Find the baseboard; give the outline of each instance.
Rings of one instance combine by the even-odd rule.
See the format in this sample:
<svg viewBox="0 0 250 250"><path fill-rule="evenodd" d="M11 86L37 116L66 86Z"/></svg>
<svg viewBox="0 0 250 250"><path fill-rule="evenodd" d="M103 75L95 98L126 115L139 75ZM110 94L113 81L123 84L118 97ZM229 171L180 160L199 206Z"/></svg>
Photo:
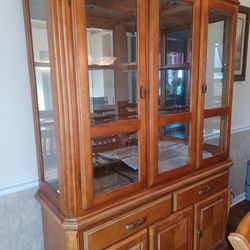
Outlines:
<svg viewBox="0 0 250 250"><path fill-rule="evenodd" d="M32 180L15 184L13 185L4 186L0 186L0 197L3 196L18 192L22 191L27 189L34 188L38 187L38 180L36 179L34 180Z"/></svg>
<svg viewBox="0 0 250 250"><path fill-rule="evenodd" d="M234 197L232 202L231 207L234 206L244 200L245 200L246 196L245 192L241 194L235 197Z"/></svg>

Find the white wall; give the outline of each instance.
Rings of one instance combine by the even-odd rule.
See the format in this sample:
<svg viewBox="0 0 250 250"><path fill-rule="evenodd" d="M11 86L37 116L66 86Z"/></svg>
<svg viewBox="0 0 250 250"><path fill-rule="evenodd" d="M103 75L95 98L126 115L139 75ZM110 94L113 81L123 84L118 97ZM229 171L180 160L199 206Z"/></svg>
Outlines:
<svg viewBox="0 0 250 250"><path fill-rule="evenodd" d="M233 108L232 119L232 130L236 130L241 129L250 128L250 59L249 61L250 55L250 41L248 44L248 60L246 72L246 80L243 82L235 82L234 85ZM241 5L245 6L250 7L250 1L248 0L241 0Z"/></svg>
<svg viewBox="0 0 250 250"><path fill-rule="evenodd" d="M35 146L30 88L29 85L29 80L24 25L22 7L22 0L12 0L10 1L1 1L0 16L0 49L1 53L0 60L0 195L1 195L37 185L37 168Z"/></svg>

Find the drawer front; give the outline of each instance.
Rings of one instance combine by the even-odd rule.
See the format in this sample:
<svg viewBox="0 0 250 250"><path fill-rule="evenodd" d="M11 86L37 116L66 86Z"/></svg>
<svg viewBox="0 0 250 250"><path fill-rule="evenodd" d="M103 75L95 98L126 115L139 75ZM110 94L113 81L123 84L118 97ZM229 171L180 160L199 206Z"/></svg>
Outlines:
<svg viewBox="0 0 250 250"><path fill-rule="evenodd" d="M105 250L143 250L147 250L148 248L148 234L147 229L144 229L144 230L134 234L131 236L127 238L116 243L110 247L106 248Z"/></svg>
<svg viewBox="0 0 250 250"><path fill-rule="evenodd" d="M84 250L92 250L103 249L122 239L126 238L132 234L141 230L161 219L168 216L172 213L172 199L170 195L161 198L157 200L132 211L126 214L105 223L99 226L87 231L83 233L84 245Z"/></svg>
<svg viewBox="0 0 250 250"><path fill-rule="evenodd" d="M173 198L174 196L174 211L176 211L188 206L212 194L225 188L227 188L228 182L228 172L226 171L206 179L206 180L198 182L194 184L182 189L175 192L174 193Z"/></svg>

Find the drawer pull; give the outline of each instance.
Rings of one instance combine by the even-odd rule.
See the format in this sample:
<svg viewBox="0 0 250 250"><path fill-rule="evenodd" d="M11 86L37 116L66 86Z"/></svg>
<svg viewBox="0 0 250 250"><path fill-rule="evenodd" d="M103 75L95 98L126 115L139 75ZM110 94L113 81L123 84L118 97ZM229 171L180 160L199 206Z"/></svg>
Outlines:
<svg viewBox="0 0 250 250"><path fill-rule="evenodd" d="M129 231L130 231L144 224L146 220L145 216L144 218L142 218L138 220L137 221L130 224L126 224L125 227L126 230Z"/></svg>
<svg viewBox="0 0 250 250"><path fill-rule="evenodd" d="M212 191L212 188L210 187L208 187L204 189L198 191L198 195L201 196L202 196L206 195Z"/></svg>

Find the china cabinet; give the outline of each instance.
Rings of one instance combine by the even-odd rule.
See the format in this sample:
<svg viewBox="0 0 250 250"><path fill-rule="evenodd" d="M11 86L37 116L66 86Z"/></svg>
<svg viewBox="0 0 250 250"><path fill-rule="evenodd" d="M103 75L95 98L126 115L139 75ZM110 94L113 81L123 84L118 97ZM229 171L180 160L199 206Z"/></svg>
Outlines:
<svg viewBox="0 0 250 250"><path fill-rule="evenodd" d="M130 249L214 249L224 243L226 219L229 201L228 194L228 170L232 163L229 158L230 130L233 82L234 74L233 68L238 8L239 0L46 0L23 0L37 147L40 183L36 197L42 206L45 246L45 250Z"/></svg>

